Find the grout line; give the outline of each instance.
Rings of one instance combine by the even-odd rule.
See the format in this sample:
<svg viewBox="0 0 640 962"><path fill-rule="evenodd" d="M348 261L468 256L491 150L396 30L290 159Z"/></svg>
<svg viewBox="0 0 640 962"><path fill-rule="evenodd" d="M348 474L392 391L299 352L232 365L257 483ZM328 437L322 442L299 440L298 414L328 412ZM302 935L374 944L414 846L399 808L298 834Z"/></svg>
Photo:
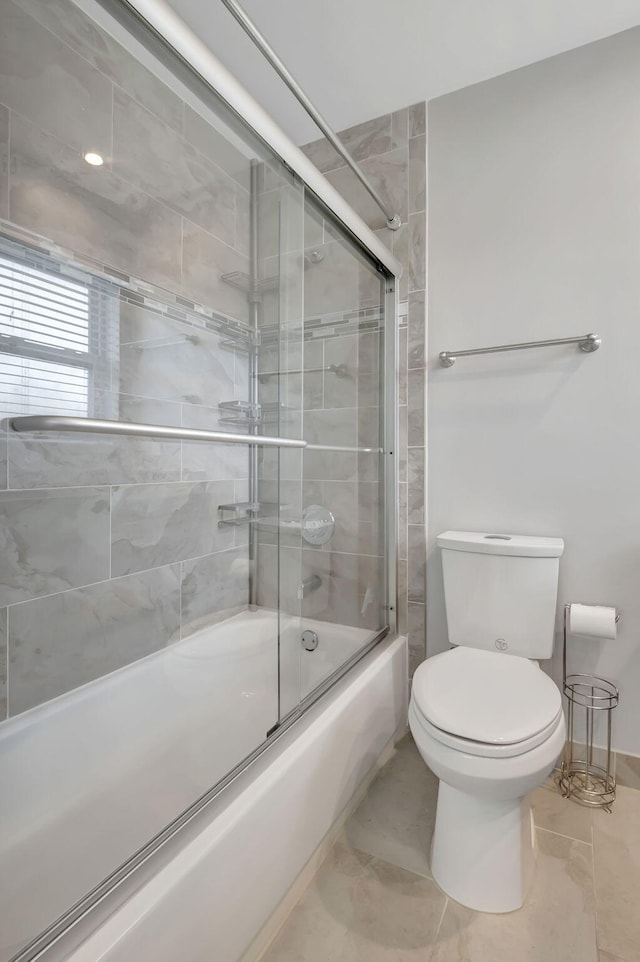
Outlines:
<svg viewBox="0 0 640 962"><path fill-rule="evenodd" d="M442 926L444 919L445 914L450 900L448 896L445 896L445 901L440 918L433 941L429 958L431 958L436 948Z"/></svg>
<svg viewBox="0 0 640 962"><path fill-rule="evenodd" d="M534 825L537 833L538 831L564 838L570 841L586 845L592 847L592 842L586 841L584 839L580 839L540 826L535 821L535 815L534 818Z"/></svg>

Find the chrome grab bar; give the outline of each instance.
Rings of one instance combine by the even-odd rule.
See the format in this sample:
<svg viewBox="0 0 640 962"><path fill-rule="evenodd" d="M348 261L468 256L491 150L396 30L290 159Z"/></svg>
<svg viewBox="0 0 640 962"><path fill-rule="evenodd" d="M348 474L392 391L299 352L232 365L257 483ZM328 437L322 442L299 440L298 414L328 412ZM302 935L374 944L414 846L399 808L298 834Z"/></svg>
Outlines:
<svg viewBox="0 0 640 962"><path fill-rule="evenodd" d="M447 368L453 366L458 357L495 353L568 344L578 344L581 351L591 353L599 349L601 345L601 338L596 333L590 333L582 336L510 344L460 351L444 351L439 353L439 359L441 366Z"/></svg>
<svg viewBox="0 0 640 962"><path fill-rule="evenodd" d="M192 441L204 441L228 444L245 444L266 447L305 448L308 443L302 440L256 435L237 434L224 432L149 424L52 415L16 417L10 419L10 427L17 432L41 432L46 431L119 435L123 436Z"/></svg>

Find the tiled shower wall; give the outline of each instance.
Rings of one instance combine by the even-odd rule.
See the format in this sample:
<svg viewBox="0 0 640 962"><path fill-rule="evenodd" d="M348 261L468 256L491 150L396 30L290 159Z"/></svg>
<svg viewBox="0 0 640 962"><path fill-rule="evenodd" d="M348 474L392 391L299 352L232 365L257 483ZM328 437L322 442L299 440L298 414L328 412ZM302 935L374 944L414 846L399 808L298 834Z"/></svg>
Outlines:
<svg viewBox="0 0 640 962"><path fill-rule="evenodd" d="M403 265L404 273L400 283L400 313L398 386L400 415L398 512L399 530L398 558L399 572L398 620L400 631L408 632L410 647L410 671L425 658L425 471L426 433L425 410L426 264L426 103L418 104L342 131L340 135L348 149L383 196L387 197L404 224L396 233L386 228L384 216L326 140L317 141L303 148L310 158L393 252Z"/></svg>
<svg viewBox="0 0 640 962"><path fill-rule="evenodd" d="M95 410L109 410L114 418L216 429L219 401L247 397L247 355L223 349L223 341L247 329L247 297L220 281L221 273L247 270L249 162L203 119L67 0L4 0L0 40L0 210L6 234L45 238L34 246L84 266L89 284L97 276L107 306L107 378L91 400ZM5 436L1 440L8 451L0 496L0 647L1 716L16 714L142 656L247 605L247 561L246 535L217 526L219 504L247 498L247 448L83 435ZM104 154L104 167L91 169L81 158L87 148ZM32 264L51 263L50 255L31 253ZM1 416L17 413L7 403Z"/></svg>

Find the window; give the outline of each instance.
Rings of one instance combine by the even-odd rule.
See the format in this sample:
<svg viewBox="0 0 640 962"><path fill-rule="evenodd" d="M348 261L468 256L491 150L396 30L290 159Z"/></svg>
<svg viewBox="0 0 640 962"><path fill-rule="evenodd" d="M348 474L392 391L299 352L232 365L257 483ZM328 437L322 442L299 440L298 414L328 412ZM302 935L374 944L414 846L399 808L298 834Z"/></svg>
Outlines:
<svg viewBox="0 0 640 962"><path fill-rule="evenodd" d="M88 274L86 281L62 275L59 269L43 269L0 255L0 410L4 416L55 414L75 416L108 416L111 405L105 392L110 385L109 338L104 322L113 314L113 299L92 286L92 278Z"/></svg>

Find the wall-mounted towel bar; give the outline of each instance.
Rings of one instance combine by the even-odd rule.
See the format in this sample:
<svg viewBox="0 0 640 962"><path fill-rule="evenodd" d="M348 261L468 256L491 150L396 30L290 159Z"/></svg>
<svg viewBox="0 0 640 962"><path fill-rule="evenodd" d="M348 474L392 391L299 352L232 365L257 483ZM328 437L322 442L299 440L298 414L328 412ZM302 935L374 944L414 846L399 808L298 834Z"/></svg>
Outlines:
<svg viewBox="0 0 640 962"><path fill-rule="evenodd" d="M597 334L591 333L583 336L518 343L460 351L444 351L439 354L440 366L447 368L452 367L456 360L460 357L503 352L568 344L578 344L580 350L586 353L597 351L601 344L601 339Z"/></svg>
<svg viewBox="0 0 640 962"><path fill-rule="evenodd" d="M12 429L18 432L65 432L101 434L193 441L204 441L228 444L248 444L266 447L305 448L308 444L303 440L257 435L240 434L158 425L63 416L47 415L38 416L14 417L10 422Z"/></svg>

